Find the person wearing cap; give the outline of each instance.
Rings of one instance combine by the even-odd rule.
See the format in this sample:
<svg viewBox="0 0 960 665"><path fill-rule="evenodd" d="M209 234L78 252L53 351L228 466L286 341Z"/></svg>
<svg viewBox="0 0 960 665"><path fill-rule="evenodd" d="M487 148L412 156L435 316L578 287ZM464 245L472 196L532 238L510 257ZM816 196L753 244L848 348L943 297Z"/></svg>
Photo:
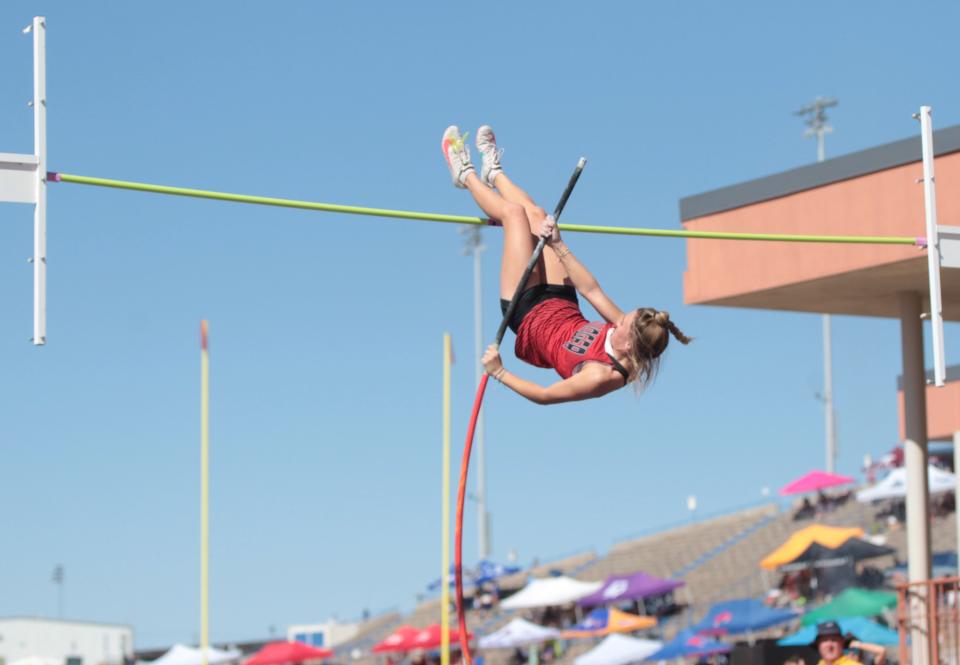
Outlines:
<svg viewBox="0 0 960 665"><path fill-rule="evenodd" d="M818 624L814 645L821 659L817 665L848 665L857 664L861 662L858 658L844 653L846 647L855 650L872 653L874 660L874 665L884 665L886 657L885 650L879 645L852 640L847 640L838 624L832 620Z"/></svg>

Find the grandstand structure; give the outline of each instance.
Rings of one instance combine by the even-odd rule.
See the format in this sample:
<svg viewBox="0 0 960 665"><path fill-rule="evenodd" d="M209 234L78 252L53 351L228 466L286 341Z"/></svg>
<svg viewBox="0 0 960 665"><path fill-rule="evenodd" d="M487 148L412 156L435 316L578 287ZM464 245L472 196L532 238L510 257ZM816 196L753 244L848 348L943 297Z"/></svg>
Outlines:
<svg viewBox="0 0 960 665"><path fill-rule="evenodd" d="M856 526L882 538L896 553L872 562L880 568L907 560L907 530L898 525L891 529L886 521L877 517L878 507L851 500L814 519L795 520L793 510L783 510L775 503L763 504L704 520L661 530L616 543L604 555L588 550L500 579L501 587L506 593L521 588L529 578L561 573L586 581L600 581L611 575L645 572L657 576L684 580L685 586L676 591L677 600L687 607L651 631L655 636L669 639L680 629L703 618L710 606L720 601L746 597L761 598L779 583L780 575L774 571L763 571L760 561L785 541L792 533L813 523L835 526ZM440 621L439 599L427 599L405 615L394 612L365 624L357 637L337 649L336 662L363 665L380 665L385 658L370 653L370 648L402 623L421 628ZM468 622L471 632L478 636L497 630L519 613L494 609L484 611L468 610ZM933 517L931 521L932 549L937 551L954 549L957 535L955 515ZM597 644L597 639L569 640L562 654L554 663L566 665ZM507 665L512 650L488 650L483 653L486 665Z"/></svg>

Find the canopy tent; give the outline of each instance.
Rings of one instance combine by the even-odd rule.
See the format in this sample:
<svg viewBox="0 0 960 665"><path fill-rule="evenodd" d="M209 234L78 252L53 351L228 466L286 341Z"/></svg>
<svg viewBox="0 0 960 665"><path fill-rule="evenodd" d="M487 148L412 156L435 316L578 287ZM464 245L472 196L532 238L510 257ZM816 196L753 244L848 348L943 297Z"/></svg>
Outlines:
<svg viewBox="0 0 960 665"><path fill-rule="evenodd" d="M759 631L769 627L790 621L797 618L799 614L791 610L777 609L768 607L758 600L748 598L721 602L712 606L703 619L692 627L695 632L708 635L732 635Z"/></svg>
<svg viewBox="0 0 960 665"><path fill-rule="evenodd" d="M656 577L643 572L637 572L630 575L616 575L608 577L598 591L582 598L577 601L579 606L595 606L658 595L671 591L685 583L681 580L670 580Z"/></svg>
<svg viewBox="0 0 960 665"><path fill-rule="evenodd" d="M300 642L278 641L269 643L245 661L245 665L281 665L289 663L302 663L307 661L322 660L329 658L335 653L331 650L313 647Z"/></svg>
<svg viewBox="0 0 960 665"><path fill-rule="evenodd" d="M761 567L768 569L775 569L780 566L791 562L802 553L815 541L827 547L837 547L851 537L858 537L864 534L863 530L858 527L832 527L821 525L812 525L794 533L778 548L761 561Z"/></svg>
<svg viewBox="0 0 960 665"><path fill-rule="evenodd" d="M781 567L785 570L808 567L827 567L894 554L895 550L891 547L876 545L860 538L853 537L848 539L837 547L831 548L816 542L812 543L808 548L790 563Z"/></svg>
<svg viewBox="0 0 960 665"><path fill-rule="evenodd" d="M935 552L932 556L932 571L931 578L956 576L958 572L958 561L957 552ZM885 570L885 574L889 576L899 574L906 576L908 572L908 567L906 563L891 566L891 567Z"/></svg>
<svg viewBox="0 0 960 665"><path fill-rule="evenodd" d="M449 567L447 578L449 587L455 587L455 582L456 566L452 563ZM463 569L463 583L464 587L473 585L474 583L471 573L467 569ZM426 587L428 591L436 591L440 589L443 581L439 578L437 578L432 581Z"/></svg>
<svg viewBox="0 0 960 665"><path fill-rule="evenodd" d="M477 586L520 571L522 567L510 565L501 564L485 559L477 563L474 568L463 570L463 581L465 586ZM448 578L450 587L455 586L455 565L450 565ZM437 578L426 587L433 592L441 587L441 580Z"/></svg>
<svg viewBox="0 0 960 665"><path fill-rule="evenodd" d="M414 635L411 643L412 649L422 649L426 650L438 648L442 643L442 627L438 624L434 624L420 630ZM461 640L460 632L457 628L449 627L449 644L458 644ZM472 640L473 634L468 632L467 641Z"/></svg>
<svg viewBox="0 0 960 665"><path fill-rule="evenodd" d="M373 653L401 652L411 650L414 637L421 631L409 625L401 625L379 643L375 644L372 648Z"/></svg>
<svg viewBox="0 0 960 665"><path fill-rule="evenodd" d="M857 501L864 502L869 502L878 500L905 497L907 492L907 471L905 467L899 467L890 472L887 476L872 487L859 491L856 495ZM935 494L956 490L956 480L955 475L931 465L928 469L928 490L930 494Z"/></svg>
<svg viewBox="0 0 960 665"><path fill-rule="evenodd" d="M860 641L883 645L893 645L899 643L899 633L864 617L846 617L837 619L840 628L844 635L850 634ZM780 639L777 644L783 646L800 646L813 644L818 630L815 625L809 625L802 628L797 632Z"/></svg>
<svg viewBox="0 0 960 665"><path fill-rule="evenodd" d="M807 613L803 616L801 621L803 625L811 625L824 621L857 616L866 617L879 615L886 609L894 606L897 602L897 595L894 593L856 588L848 588L836 596L834 600Z"/></svg>
<svg viewBox="0 0 960 665"><path fill-rule="evenodd" d="M853 478L837 474L820 471L812 471L791 482L779 490L781 495L799 494L812 492L831 487L847 484L854 482Z"/></svg>
<svg viewBox="0 0 960 665"><path fill-rule="evenodd" d="M582 621L563 631L563 638L592 637L624 632L630 632L647 629L657 625L656 618L629 613L613 608L600 607L595 609Z"/></svg>
<svg viewBox="0 0 960 665"><path fill-rule="evenodd" d="M521 568L520 566L498 563L484 559L479 562L473 571L475 576L474 580L475 584L482 584L486 582L495 580L501 577L519 572Z"/></svg>
<svg viewBox="0 0 960 665"><path fill-rule="evenodd" d="M655 661L668 660L690 656L705 656L732 651L732 646L714 640L707 636L698 634L693 629L689 628L680 632L659 651L652 654L646 659Z"/></svg>
<svg viewBox="0 0 960 665"><path fill-rule="evenodd" d="M514 648L553 639L560 636L560 630L541 626L520 618L515 618L498 630L479 639L478 644L480 649Z"/></svg>
<svg viewBox="0 0 960 665"><path fill-rule="evenodd" d="M587 595L596 592L603 584L599 582L584 582L565 576L553 577L533 580L524 588L500 603L502 609L521 609L565 605L574 602Z"/></svg>
<svg viewBox="0 0 960 665"><path fill-rule="evenodd" d="M663 648L663 642L636 638L618 634L610 634L594 648L576 658L573 665L626 665L642 661Z"/></svg>
<svg viewBox="0 0 960 665"><path fill-rule="evenodd" d="M204 651L181 644L176 644L159 658L151 661L150 665L201 665L205 662L209 665L218 665L239 660L243 654L238 650L220 650L209 647Z"/></svg>

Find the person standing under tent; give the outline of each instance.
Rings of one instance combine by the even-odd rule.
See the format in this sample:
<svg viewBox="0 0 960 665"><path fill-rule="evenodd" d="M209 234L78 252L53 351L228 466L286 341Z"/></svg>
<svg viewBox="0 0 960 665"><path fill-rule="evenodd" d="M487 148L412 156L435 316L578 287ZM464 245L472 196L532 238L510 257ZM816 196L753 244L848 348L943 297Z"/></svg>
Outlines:
<svg viewBox="0 0 960 665"><path fill-rule="evenodd" d="M813 644L816 648L821 658L818 665L858 665L863 662L857 655L845 653L845 648L858 652L866 652L872 656L874 665L883 665L886 661L886 653L882 646L854 640L848 640L844 635L839 625L833 621L827 621L817 625L817 634Z"/></svg>

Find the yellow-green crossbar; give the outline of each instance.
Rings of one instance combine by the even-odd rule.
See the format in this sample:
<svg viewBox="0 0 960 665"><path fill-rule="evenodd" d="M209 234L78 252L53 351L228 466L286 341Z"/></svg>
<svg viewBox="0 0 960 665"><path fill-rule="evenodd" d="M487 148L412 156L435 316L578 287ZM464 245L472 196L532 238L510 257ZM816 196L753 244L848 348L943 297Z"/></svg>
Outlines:
<svg viewBox="0 0 960 665"><path fill-rule="evenodd" d="M461 224L482 225L499 225L488 218L353 206L230 193L101 178L62 173L49 173L48 180L170 195L338 213ZM580 224L559 224L561 230L573 232L642 236L709 239L821 243L907 245L925 245L925 239L914 237L892 236L847 236L732 232L677 230L584 225Z"/></svg>

